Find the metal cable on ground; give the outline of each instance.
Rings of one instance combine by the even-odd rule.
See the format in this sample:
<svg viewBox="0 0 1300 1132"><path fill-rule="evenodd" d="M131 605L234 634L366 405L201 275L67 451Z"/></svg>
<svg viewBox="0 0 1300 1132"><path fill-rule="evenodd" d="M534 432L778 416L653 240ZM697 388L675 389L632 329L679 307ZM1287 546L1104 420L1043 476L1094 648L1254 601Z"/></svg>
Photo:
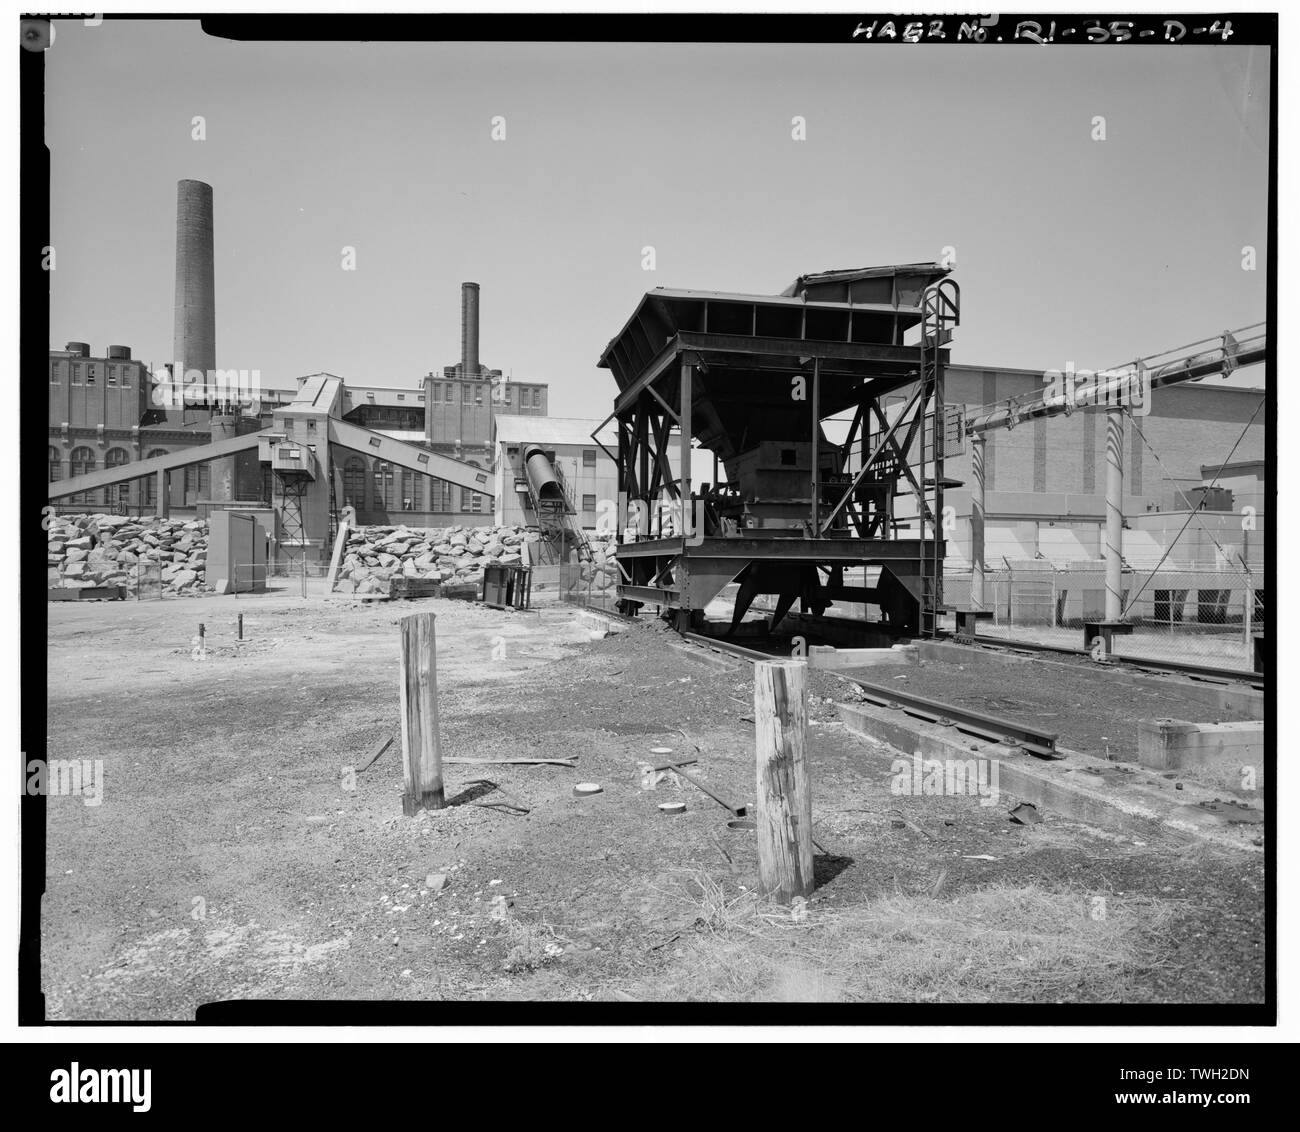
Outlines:
<svg viewBox="0 0 1300 1132"><path fill-rule="evenodd" d="M1152 580L1197 513L1194 509L1189 514L1187 520L1166 549L1150 574L1128 603L1127 609L1131 610L1138 598ZM1252 416L1243 429L1225 460L1221 461L1220 466L1209 486L1211 490L1217 483L1224 466L1228 464L1265 403L1261 400Z"/></svg>

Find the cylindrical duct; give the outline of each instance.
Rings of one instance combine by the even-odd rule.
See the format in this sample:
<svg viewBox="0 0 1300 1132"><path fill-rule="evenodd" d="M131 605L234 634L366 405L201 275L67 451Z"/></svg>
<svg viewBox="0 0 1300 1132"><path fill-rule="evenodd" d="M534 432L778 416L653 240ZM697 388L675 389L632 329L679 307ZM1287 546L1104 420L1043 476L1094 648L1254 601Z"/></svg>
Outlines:
<svg viewBox="0 0 1300 1132"><path fill-rule="evenodd" d="M463 282L462 287L462 354L461 361L462 371L465 376L473 376L479 372L479 285L474 282Z"/></svg>
<svg viewBox="0 0 1300 1132"><path fill-rule="evenodd" d="M66 350L76 356L83 357L90 357L90 347L88 343L76 341L66 343Z"/></svg>
<svg viewBox="0 0 1300 1132"><path fill-rule="evenodd" d="M534 445L524 448L525 471L534 495L540 501L565 501L565 494L555 475L551 463L541 447Z"/></svg>
<svg viewBox="0 0 1300 1132"><path fill-rule="evenodd" d="M131 360L131 350L129 346L115 345L109 345L107 348L107 357L112 360Z"/></svg>

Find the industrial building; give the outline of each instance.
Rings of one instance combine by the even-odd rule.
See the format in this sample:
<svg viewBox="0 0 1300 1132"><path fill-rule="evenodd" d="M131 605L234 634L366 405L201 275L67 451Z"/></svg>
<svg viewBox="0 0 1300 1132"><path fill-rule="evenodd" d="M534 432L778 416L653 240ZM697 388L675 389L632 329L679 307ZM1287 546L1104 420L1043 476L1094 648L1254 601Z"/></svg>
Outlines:
<svg viewBox="0 0 1300 1132"><path fill-rule="evenodd" d="M500 416L494 426L494 467L497 485L494 518L496 525L537 526L540 500L527 475L527 457L534 447L542 449L581 528L595 529L604 500L607 505L617 497L617 466L608 449L618 443L612 428L592 436L599 422L585 419ZM614 516L609 516L611 531Z"/></svg>
<svg viewBox="0 0 1300 1132"><path fill-rule="evenodd" d="M49 484L97 474L105 486L70 494L52 488L51 501L59 510L107 509L136 512L165 508L206 514L212 507L233 504L262 509L276 508L276 479L268 462L258 460L252 441L220 459L187 460L185 455L219 441L249 437L297 418L276 413L328 388L334 411L346 422L443 456L460 466L488 470L493 466L493 424L504 415L546 416L549 390L544 383L515 381L479 363L479 284L462 284L462 348L460 362L411 386L350 385L335 374L307 374L293 391L262 388L257 375L216 369L215 298L212 188L201 181L178 182L173 362L155 368L132 358L130 347L115 345L93 358L89 344L76 341L49 353ZM339 462L331 513L350 505L361 523L401 522L427 526L448 525L492 512L494 490L477 490L382 460L368 444L363 451L350 451ZM160 490L155 474L123 475L118 468L177 457L176 471ZM473 474L467 482L488 487L490 481Z"/></svg>
<svg viewBox="0 0 1300 1132"><path fill-rule="evenodd" d="M634 571L656 582L631 588L676 603L671 566L648 552L647 543L698 531L682 506L700 507L709 538L783 539L754 558L697 562L691 611L736 577L747 577L746 601L762 591L818 602L817 570L844 599L842 551L850 533L894 554L910 539L904 560L880 563L896 614L941 605L942 578L972 572L979 540L987 565L1042 562L1064 570L1098 562L1104 548L1108 430L1117 428L1122 454L1126 566L1214 567L1230 552L1248 569L1262 544L1267 502L1261 490L1263 443L1262 392L1208 381L1163 385L1143 413L1105 426L1103 413L1028 413L1023 424L981 433L983 513L976 516L973 449L961 436L961 421L1003 412L1012 423L1044 394L1040 372L952 363L944 343L921 348L922 296L948 272L928 263L804 275L778 297L660 289L649 292L601 358L622 389L608 420L550 419L546 384L513 380L479 360L480 287L461 284L461 359L409 386L358 384L326 372L300 377L296 391L277 391L216 369L212 189L199 181L178 183L173 364L152 370L119 344L94 357L84 341L49 352L49 498L59 509L190 510L199 515L233 507L265 511L282 553L321 557L345 506L359 523L433 527L488 520L580 533L607 519L620 531L639 526ZM914 383L926 365L942 367L942 380L918 419ZM1204 459L1237 432L1241 439L1223 468ZM1188 511L1198 510L1205 537L1180 538ZM1238 343L1223 335L1224 373L1231 372ZM665 383L673 342L683 357L674 382ZM936 447L932 421L957 434ZM544 491L535 481L535 454L544 459ZM806 401L790 397L790 380L803 381ZM795 547L786 531L823 545ZM904 460L902 435L919 448Z"/></svg>

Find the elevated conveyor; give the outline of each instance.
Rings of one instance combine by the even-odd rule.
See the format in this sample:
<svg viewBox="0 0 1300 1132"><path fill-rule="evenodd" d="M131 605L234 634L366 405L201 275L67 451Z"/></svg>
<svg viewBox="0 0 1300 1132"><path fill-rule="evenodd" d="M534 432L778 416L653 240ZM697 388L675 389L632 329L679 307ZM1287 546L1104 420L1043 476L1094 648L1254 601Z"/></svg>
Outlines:
<svg viewBox="0 0 1300 1132"><path fill-rule="evenodd" d="M95 490L164 472L168 472L258 448L259 438L266 432L257 432L179 450L168 454L110 468L100 469L84 475L49 483L48 488L48 499L52 501L65 497Z"/></svg>
<svg viewBox="0 0 1300 1132"><path fill-rule="evenodd" d="M421 447L391 438L360 426L330 417L329 423L329 439L331 443L450 483L466 489L488 495L494 495L494 476L492 472L430 451Z"/></svg>

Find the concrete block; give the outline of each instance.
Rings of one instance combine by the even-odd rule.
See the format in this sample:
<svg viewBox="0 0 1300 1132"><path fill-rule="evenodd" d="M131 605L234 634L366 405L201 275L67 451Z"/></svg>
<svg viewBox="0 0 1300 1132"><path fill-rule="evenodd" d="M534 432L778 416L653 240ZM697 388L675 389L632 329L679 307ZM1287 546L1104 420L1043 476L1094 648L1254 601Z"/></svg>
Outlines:
<svg viewBox="0 0 1300 1132"><path fill-rule="evenodd" d="M1139 728L1139 764L1157 771L1179 771L1206 784L1245 797L1262 797L1264 782L1264 724L1260 721L1217 723L1198 723L1168 719L1140 723Z"/></svg>
<svg viewBox="0 0 1300 1132"><path fill-rule="evenodd" d="M808 667L834 671L882 665L915 664L918 658L915 646L896 645L888 648L837 648L830 646L811 646L808 650Z"/></svg>

